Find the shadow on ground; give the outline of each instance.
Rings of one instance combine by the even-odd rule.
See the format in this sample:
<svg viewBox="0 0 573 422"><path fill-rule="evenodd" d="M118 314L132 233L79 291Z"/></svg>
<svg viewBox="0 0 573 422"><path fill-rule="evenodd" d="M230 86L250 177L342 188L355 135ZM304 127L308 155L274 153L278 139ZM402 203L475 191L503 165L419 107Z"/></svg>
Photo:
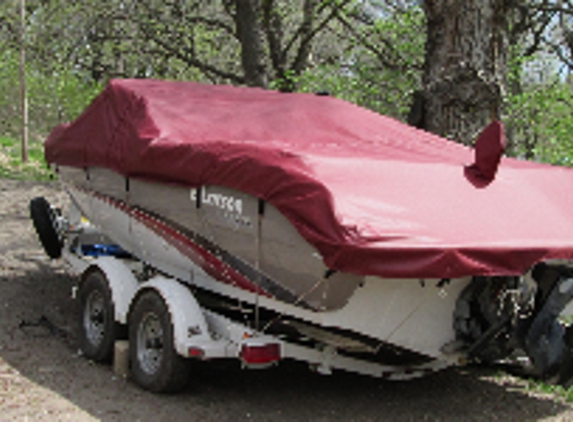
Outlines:
<svg viewBox="0 0 573 422"><path fill-rule="evenodd" d="M130 382L114 376L110 367L91 363L79 356L76 349L74 322L77 318L75 306L69 295L73 279L58 268L38 260L22 257L29 269L11 278L0 277L0 297L10 299L1 312L2 324L0 357L13 368L34 383L68 400L95 418L104 421L128 420L155 421L201 420L233 421L240 419L274 421L289 420L433 420L473 420L477 421L506 420L532 421L559 415L569 410L569 406L549 398L534 397L528 394L523 384L510 379L505 383L492 381L494 371L481 368L447 370L423 379L406 382L391 382L340 372L328 377L310 372L304 364L285 362L272 370L256 371L241 370L236 362L195 363L191 384L187 390L177 395L154 395L141 390Z"/></svg>

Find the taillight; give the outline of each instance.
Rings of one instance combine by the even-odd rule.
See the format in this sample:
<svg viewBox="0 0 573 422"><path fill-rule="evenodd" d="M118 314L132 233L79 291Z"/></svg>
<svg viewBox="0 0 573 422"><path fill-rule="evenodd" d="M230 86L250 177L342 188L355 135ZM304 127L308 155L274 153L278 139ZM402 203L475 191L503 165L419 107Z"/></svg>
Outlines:
<svg viewBox="0 0 573 422"><path fill-rule="evenodd" d="M240 352L240 357L244 365L251 368L265 368L278 362L281 358L281 348L279 343L274 342L270 342L255 338L250 338L242 341Z"/></svg>
<svg viewBox="0 0 573 422"><path fill-rule="evenodd" d="M188 355L189 357L198 358L204 358L205 354L204 350L198 347L189 347L188 351Z"/></svg>

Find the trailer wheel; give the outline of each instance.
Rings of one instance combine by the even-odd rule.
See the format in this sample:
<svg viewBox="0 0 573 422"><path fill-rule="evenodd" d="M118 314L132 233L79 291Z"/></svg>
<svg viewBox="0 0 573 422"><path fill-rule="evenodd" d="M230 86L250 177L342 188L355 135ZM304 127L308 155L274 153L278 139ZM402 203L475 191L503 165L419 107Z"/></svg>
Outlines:
<svg viewBox="0 0 573 422"><path fill-rule="evenodd" d="M56 216L45 197L38 197L31 200L30 205L30 215L41 243L46 253L50 258L55 259L61 257L63 244L63 241L56 228Z"/></svg>
<svg viewBox="0 0 573 422"><path fill-rule="evenodd" d="M98 362L110 362L112 359L115 339L118 332L114 318L114 309L111 292L105 275L99 271L95 270L90 272L81 285L79 291L79 300L81 309L80 316L80 347L84 355L88 358Z"/></svg>
<svg viewBox="0 0 573 422"><path fill-rule="evenodd" d="M143 293L137 300L130 315L129 330L129 349L132 375L134 380L143 388L150 391L160 393L181 391L187 384L189 369L188 362L176 352L174 345L173 328L169 311L167 305L159 294L152 289Z"/></svg>

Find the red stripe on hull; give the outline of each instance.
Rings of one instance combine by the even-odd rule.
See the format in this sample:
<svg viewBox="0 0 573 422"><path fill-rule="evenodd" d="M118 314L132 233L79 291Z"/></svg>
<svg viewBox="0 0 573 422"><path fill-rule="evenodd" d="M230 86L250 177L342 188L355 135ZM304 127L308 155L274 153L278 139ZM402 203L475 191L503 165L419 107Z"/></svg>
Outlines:
<svg viewBox="0 0 573 422"><path fill-rule="evenodd" d="M260 294L268 297L272 296L243 275L207 250L194 242L187 236L161 221L153 217L139 209L129 207L126 203L114 199L95 192L86 192L122 211L134 218L156 234L201 268L208 274L218 280L225 283L254 293L258 290Z"/></svg>

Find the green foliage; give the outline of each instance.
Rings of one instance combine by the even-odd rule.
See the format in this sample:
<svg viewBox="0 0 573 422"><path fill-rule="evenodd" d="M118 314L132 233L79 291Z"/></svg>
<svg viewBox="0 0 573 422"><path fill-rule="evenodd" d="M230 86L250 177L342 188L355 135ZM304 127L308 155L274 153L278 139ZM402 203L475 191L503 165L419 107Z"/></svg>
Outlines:
<svg viewBox="0 0 573 422"><path fill-rule="evenodd" d="M335 96L384 114L404 120L408 113L412 93L421 87L422 65L424 58L425 37L424 32L424 15L420 7L415 6L387 14L383 14L371 24L364 27L355 27L361 34L354 34L350 47L336 63L319 65L309 68L297 81L300 90L306 92L327 91Z"/></svg>
<svg viewBox="0 0 573 422"><path fill-rule="evenodd" d="M543 382L537 380L529 379L527 387L531 391L539 392L552 395L557 396L563 397L567 402L573 402L573 388L565 388L561 386L547 384Z"/></svg>
<svg viewBox="0 0 573 422"><path fill-rule="evenodd" d="M27 82L30 99L30 122L35 125L31 127L42 137L58 124L70 121L76 118L102 89L100 85L92 83L87 83L81 80L68 69L63 67L50 75L45 75L35 68L28 73Z"/></svg>
<svg viewBox="0 0 573 422"><path fill-rule="evenodd" d="M29 131L32 145L44 138L54 126L73 119L85 108L111 77L151 77L219 83L237 83L241 80L226 75L242 76L240 46L235 31L231 2L188 0L167 3L156 0L79 0L74 2L30 0L27 4L27 83L29 103ZM327 91L335 96L402 120L407 117L412 93L422 88L422 74L425 51L425 17L420 2L351 1L316 33L300 69L292 66L303 39L301 25L305 15L298 1L276 2L276 13L281 23L275 33L283 47L282 65L271 66L271 45L266 44L271 88L307 92ZM556 76L555 70L548 65L548 77L532 79L531 62L541 62L538 56L523 57L522 48L517 43L508 54L511 59L508 77L510 87L505 109L512 155L570 166L573 159L573 85ZM20 135L19 46L19 2L11 0L0 12L0 134L17 139ZM314 27L327 20L337 2L316 2Z"/></svg>
<svg viewBox="0 0 573 422"><path fill-rule="evenodd" d="M18 69L18 63L13 53L9 50L5 50L4 52L0 52L0 127L5 134L16 133L18 124L17 117L20 112L18 82L19 78Z"/></svg>
<svg viewBox="0 0 573 422"><path fill-rule="evenodd" d="M35 142L29 145L28 152L28 161L25 165L21 161L21 142L12 138L4 136L0 136L0 177L16 179L31 180L51 180L55 178L55 174L46 166L43 151L43 146L40 142Z"/></svg>
<svg viewBox="0 0 573 422"><path fill-rule="evenodd" d="M101 86L84 82L71 71L63 66L47 74L37 67L35 63L30 63L27 67L26 79L29 115L29 128L30 138L34 140L42 140L52 128L59 124L73 119L78 116L81 112L101 90ZM0 54L0 114L1 134L14 136L19 136L21 128L20 80L18 56L14 51L8 49Z"/></svg>
<svg viewBox="0 0 573 422"><path fill-rule="evenodd" d="M507 77L509 92L505 99L506 120L510 143L508 151L510 155L558 165L573 166L573 92L573 79L564 77L563 68L558 66L558 62L543 51L525 57L523 46L518 43L510 47Z"/></svg>
<svg viewBox="0 0 573 422"><path fill-rule="evenodd" d="M542 83L529 84L521 93L509 97L508 105L513 131L513 154L522 157L559 165L573 166L573 108L573 86L563 81L556 79L550 83L540 84Z"/></svg>

